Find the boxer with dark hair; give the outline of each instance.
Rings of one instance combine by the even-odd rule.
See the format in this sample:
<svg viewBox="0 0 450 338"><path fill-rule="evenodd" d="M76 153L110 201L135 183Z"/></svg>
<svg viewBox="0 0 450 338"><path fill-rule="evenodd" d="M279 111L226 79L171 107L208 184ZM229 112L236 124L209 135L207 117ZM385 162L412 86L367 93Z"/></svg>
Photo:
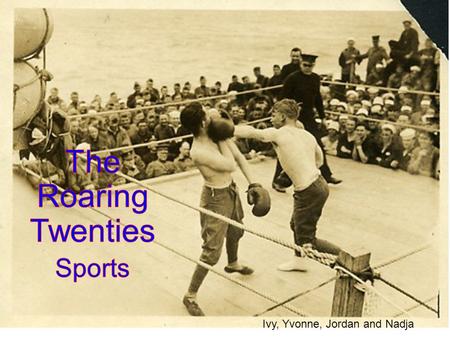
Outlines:
<svg viewBox="0 0 450 338"><path fill-rule="evenodd" d="M257 216L264 216L270 210L270 198L268 192L252 178L247 162L231 138L233 137L234 126L232 121L225 118L216 112L214 115L206 114L201 105L197 102L190 104L183 109L180 115L181 125L194 134L191 152L192 160L203 176L204 184L201 196L200 206L241 223L244 215L237 187L233 180L231 173L236 169L236 162L249 183L248 192L248 203L254 206L252 212ZM252 269L238 263L238 246L240 238L245 234L243 230L202 212L200 218L203 243L200 261L212 266L216 264L219 260L226 237L226 248L228 259L228 264L225 268L226 272L231 273L235 272L247 275L254 273ZM197 265L193 275L187 293L182 300L191 316L204 316L196 300L198 290L206 276L208 271L205 267Z"/></svg>

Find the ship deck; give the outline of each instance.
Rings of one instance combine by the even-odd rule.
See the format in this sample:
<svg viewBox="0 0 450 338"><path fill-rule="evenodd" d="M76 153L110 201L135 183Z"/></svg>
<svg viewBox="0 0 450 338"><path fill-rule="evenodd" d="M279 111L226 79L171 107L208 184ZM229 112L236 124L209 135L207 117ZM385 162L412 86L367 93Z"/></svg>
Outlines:
<svg viewBox="0 0 450 338"><path fill-rule="evenodd" d="M193 263L153 243L107 243L101 244L36 242L36 228L28 221L32 217L48 217L51 224L105 223L106 219L92 210L77 208L70 209L56 208L49 205L39 209L37 202L37 194L22 176L15 174L14 179L13 278L13 298L14 312L21 315L102 316L189 316L180 300L187 288L194 267ZM345 249L364 248L371 252L371 264L374 265L432 240L439 230L439 182L431 178L413 176L406 173L329 157L330 165L336 176L345 180L341 185L330 187L331 193L318 227L318 236L331 240ZM314 286L335 275L335 270L313 263L309 272L281 272L276 270L277 265L292 257L292 251L247 233L240 242L240 260L256 269L252 276L232 275L256 289L264 291L281 300ZM194 258L199 256L201 248L199 213L154 194L150 193L148 213L139 216L127 209L101 209L126 223L154 225L157 239ZM199 293L199 303L208 316L250 316L274 304L215 274L209 274ZM383 276L421 299L427 299L439 293L439 250L434 246L379 270ZM124 279L106 278L84 279L77 283L55 276L56 260L64 256L75 262L109 262L113 259L130 265L130 276ZM245 223L267 233L292 242L292 235L289 225L292 207L292 196L290 192L283 194L271 190L272 208L267 217L257 218L251 214L249 206L244 203ZM181 200L197 205L203 180L200 175L194 174L152 183L153 187ZM334 282L291 302L292 305L314 316L327 317L331 312ZM274 159L252 164L252 171L262 184L269 188L275 164ZM406 309L416 304L378 281L374 286L397 304ZM372 315L389 316L399 311L379 298L372 306ZM434 318L433 313L421 307L411 311L411 316ZM235 180L241 188L241 198L245 201L245 178L240 174L235 174ZM268 313L269 316L293 316L289 310L281 307ZM221 270L227 261L224 253L216 267ZM436 299L429 303L436 308Z"/></svg>

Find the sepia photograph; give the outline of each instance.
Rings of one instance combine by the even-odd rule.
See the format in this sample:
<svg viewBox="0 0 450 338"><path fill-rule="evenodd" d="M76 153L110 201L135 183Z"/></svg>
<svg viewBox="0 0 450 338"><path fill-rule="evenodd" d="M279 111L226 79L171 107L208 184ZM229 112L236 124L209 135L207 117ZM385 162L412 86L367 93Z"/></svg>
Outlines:
<svg viewBox="0 0 450 338"><path fill-rule="evenodd" d="M407 330L417 327L443 327L448 325L447 130L447 108L447 55L399 0L319 2L291 1L278 6L268 1L168 2L155 1L122 3L14 2L0 30L9 29L9 52L1 56L6 75L1 98L7 141L0 150L8 181L2 194L0 233L9 273L0 326L205 327L311 328L389 328Z"/></svg>

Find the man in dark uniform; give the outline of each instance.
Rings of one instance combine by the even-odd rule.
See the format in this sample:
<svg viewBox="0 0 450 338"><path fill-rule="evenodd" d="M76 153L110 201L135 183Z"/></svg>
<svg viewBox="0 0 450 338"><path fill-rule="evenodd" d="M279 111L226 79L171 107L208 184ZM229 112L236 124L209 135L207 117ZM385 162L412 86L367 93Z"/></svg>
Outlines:
<svg viewBox="0 0 450 338"><path fill-rule="evenodd" d="M358 62L361 62L363 59L368 58L366 77L366 80L369 76L369 75L378 63L383 63L383 60L387 61L389 58L387 51L384 47L379 46L380 36L376 35L372 36L372 40L373 46L364 54L363 54L356 58Z"/></svg>
<svg viewBox="0 0 450 338"><path fill-rule="evenodd" d="M389 43L391 50L391 57L396 61L406 68L408 68L413 65L421 63L417 56L418 49L419 43L418 33L415 29L411 27L412 21L408 20L403 21L404 30L401 34L399 41L391 40L390 39Z"/></svg>
<svg viewBox="0 0 450 338"><path fill-rule="evenodd" d="M341 183L343 181L333 177L330 169L327 164L324 147L321 141L321 137L314 114L314 108L316 109L321 119L325 118L324 108L322 98L320 92L320 76L312 71L317 57L316 55L301 54L300 70L291 74L285 79L282 91L282 98L294 99L301 107L301 111L298 120L303 123L305 129L311 133L316 139L323 152L324 159L323 164L320 169L322 175L328 183L335 184ZM277 180L282 170L280 163L278 161L273 184L273 188L278 191L282 191L277 184Z"/></svg>
<svg viewBox="0 0 450 338"><path fill-rule="evenodd" d="M295 47L291 50L291 63L287 64L282 67L281 74L281 79L284 81L287 77L287 76L296 71L299 70L299 66L301 58L301 51L299 48Z"/></svg>

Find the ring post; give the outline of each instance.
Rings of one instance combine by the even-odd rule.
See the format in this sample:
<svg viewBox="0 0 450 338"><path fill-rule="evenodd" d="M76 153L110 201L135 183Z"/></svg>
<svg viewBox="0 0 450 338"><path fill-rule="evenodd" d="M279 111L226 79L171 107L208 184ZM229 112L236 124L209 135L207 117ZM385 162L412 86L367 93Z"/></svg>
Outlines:
<svg viewBox="0 0 450 338"><path fill-rule="evenodd" d="M364 298L364 291L357 287L358 282L349 276L344 274L338 270L335 285L331 316L334 317L361 317L363 312ZM357 274L370 267L370 252L364 249L357 250L353 250L351 253L344 251L339 252L338 261L341 266L354 273Z"/></svg>

